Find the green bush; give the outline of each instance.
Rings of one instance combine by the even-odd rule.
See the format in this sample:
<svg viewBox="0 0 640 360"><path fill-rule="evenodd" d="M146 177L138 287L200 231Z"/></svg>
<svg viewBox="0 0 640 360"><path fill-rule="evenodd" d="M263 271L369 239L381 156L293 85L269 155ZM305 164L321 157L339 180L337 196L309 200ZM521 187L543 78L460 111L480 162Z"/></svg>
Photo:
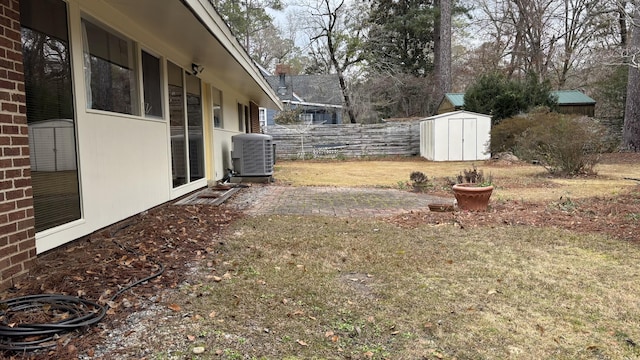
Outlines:
<svg viewBox="0 0 640 360"><path fill-rule="evenodd" d="M528 111L532 108L538 106L546 106L552 108L557 105L557 100L550 95L551 87L549 82L539 82L536 74L530 74L523 80L512 80L499 73L482 74L466 91L464 97L464 108L469 111L491 115L493 125L497 125L504 119L509 118Z"/></svg>
<svg viewBox="0 0 640 360"><path fill-rule="evenodd" d="M594 166L599 162L600 156L606 149L606 142L602 140L606 137L606 129L594 119L584 116L566 115L554 113L537 113L530 116L531 126L516 138L516 155L525 160L536 161L549 172L555 174L573 175L593 173Z"/></svg>

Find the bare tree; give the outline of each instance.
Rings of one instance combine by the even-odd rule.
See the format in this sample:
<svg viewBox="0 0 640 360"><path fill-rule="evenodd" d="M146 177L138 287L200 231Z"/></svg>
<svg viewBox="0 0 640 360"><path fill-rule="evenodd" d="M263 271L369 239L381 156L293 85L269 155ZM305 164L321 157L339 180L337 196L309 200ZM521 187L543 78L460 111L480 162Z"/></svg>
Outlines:
<svg viewBox="0 0 640 360"><path fill-rule="evenodd" d="M329 72L335 71L338 77L345 107L351 123L356 123L356 116L351 104L351 100L346 78L348 71L355 65L360 63L365 59L361 47L365 32L361 17L365 12L355 8L349 8L348 3L344 0L335 1L331 0L320 0L313 6L309 6L310 15L309 22L309 29L313 35L309 37L312 43L311 50L318 63L324 63L328 68ZM360 3L353 6L362 6Z"/></svg>
<svg viewBox="0 0 640 360"><path fill-rule="evenodd" d="M577 69L583 68L586 61L599 43L610 43L609 39L615 37L617 7L610 2L598 0L510 0L506 1L484 0L479 3L479 8L482 12L481 30L489 36L496 52L501 53L503 67L509 75L521 75L525 73L536 73L541 80L546 79L553 80L557 88L564 88L570 76Z"/></svg>
<svg viewBox="0 0 640 360"><path fill-rule="evenodd" d="M288 62L297 50L294 44L293 40L284 38L281 33L274 25L261 29L260 36L255 36L251 44L250 55L256 62L268 69L274 69L276 64Z"/></svg>

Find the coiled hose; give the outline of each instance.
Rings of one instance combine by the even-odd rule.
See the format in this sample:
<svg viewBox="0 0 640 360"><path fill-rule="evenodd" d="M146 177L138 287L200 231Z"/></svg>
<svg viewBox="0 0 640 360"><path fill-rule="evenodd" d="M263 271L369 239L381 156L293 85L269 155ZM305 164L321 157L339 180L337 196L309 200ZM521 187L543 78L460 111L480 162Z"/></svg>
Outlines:
<svg viewBox="0 0 640 360"><path fill-rule="evenodd" d="M121 294L136 286L159 276L164 272L164 264L153 261L159 267L159 271L149 276L134 282L116 292L109 300L105 307L95 302L68 295L47 294L24 296L0 301L0 350L18 352L40 350L55 346L59 335L96 324L104 318L109 308L108 304L115 300ZM35 312L48 314L54 319L49 323L10 323L13 314L20 313L27 315ZM130 252L136 252L118 243L120 247Z"/></svg>

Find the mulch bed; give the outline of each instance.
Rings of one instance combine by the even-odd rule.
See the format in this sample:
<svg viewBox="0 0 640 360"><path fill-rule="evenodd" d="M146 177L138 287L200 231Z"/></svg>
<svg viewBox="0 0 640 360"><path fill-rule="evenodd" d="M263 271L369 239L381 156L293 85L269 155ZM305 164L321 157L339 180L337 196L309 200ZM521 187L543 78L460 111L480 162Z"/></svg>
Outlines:
<svg viewBox="0 0 640 360"><path fill-rule="evenodd" d="M487 212L469 212L465 211L445 212L416 212L400 215L387 220L393 223L405 227L413 227L423 224L435 224L450 223L457 224L463 228L472 228L478 226L514 226L519 225L562 228L582 233L595 233L604 234L624 241L639 242L640 220L640 186L636 186L628 193L613 197L601 197L575 200L562 198L557 201L548 203L539 203L515 201L493 202Z"/></svg>
<svg viewBox="0 0 640 360"><path fill-rule="evenodd" d="M187 278L189 265L197 261L203 261L211 267L216 266L216 255L224 245L221 235L230 223L242 216L239 212L223 207L204 205L181 206L166 204L136 216L91 235L45 253L38 256L35 267L28 277L0 294L5 299L34 294L63 294L82 297L110 307L100 325L89 328L80 336L74 333L61 337L57 342L57 347L48 350L16 355L4 354L7 358L24 359L75 359L80 354L93 355L93 347L104 337L104 330L115 326L132 313L140 310L145 301L156 301L157 294L162 290L176 287ZM126 292L109 302L110 298L118 291L135 281L146 278L158 272L162 264L164 271L161 275ZM39 319L29 319L37 323Z"/></svg>

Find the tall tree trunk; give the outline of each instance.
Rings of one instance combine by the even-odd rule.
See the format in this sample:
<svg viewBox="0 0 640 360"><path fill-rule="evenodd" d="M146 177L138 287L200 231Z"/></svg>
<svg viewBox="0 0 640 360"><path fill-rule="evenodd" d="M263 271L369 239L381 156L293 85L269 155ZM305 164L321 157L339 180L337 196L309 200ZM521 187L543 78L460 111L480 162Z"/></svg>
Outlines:
<svg viewBox="0 0 640 360"><path fill-rule="evenodd" d="M351 100L349 94L344 76L342 71L338 71L339 82L342 92L343 96L344 104L347 109L347 113L349 117L350 123L357 124L357 119L351 103Z"/></svg>
<svg viewBox="0 0 640 360"><path fill-rule="evenodd" d="M619 21L620 33L620 46L624 49L627 45L627 40L628 40L626 16L625 10L627 3L626 1L621 1L619 5L619 11L618 9L619 18L618 23Z"/></svg>
<svg viewBox="0 0 640 360"><path fill-rule="evenodd" d="M640 65L636 62L630 62L627 88L625 112L624 116L623 139L624 146L630 150L638 152L640 149ZM630 22L630 40L628 48L628 53L636 58L640 57L640 9L637 9L640 5L636 5L632 17L633 21Z"/></svg>
<svg viewBox="0 0 640 360"><path fill-rule="evenodd" d="M439 13L436 19L435 28L434 55L434 69L436 84L435 99L437 102L441 101L445 93L450 92L452 87L451 58L451 0L437 0L436 3Z"/></svg>

